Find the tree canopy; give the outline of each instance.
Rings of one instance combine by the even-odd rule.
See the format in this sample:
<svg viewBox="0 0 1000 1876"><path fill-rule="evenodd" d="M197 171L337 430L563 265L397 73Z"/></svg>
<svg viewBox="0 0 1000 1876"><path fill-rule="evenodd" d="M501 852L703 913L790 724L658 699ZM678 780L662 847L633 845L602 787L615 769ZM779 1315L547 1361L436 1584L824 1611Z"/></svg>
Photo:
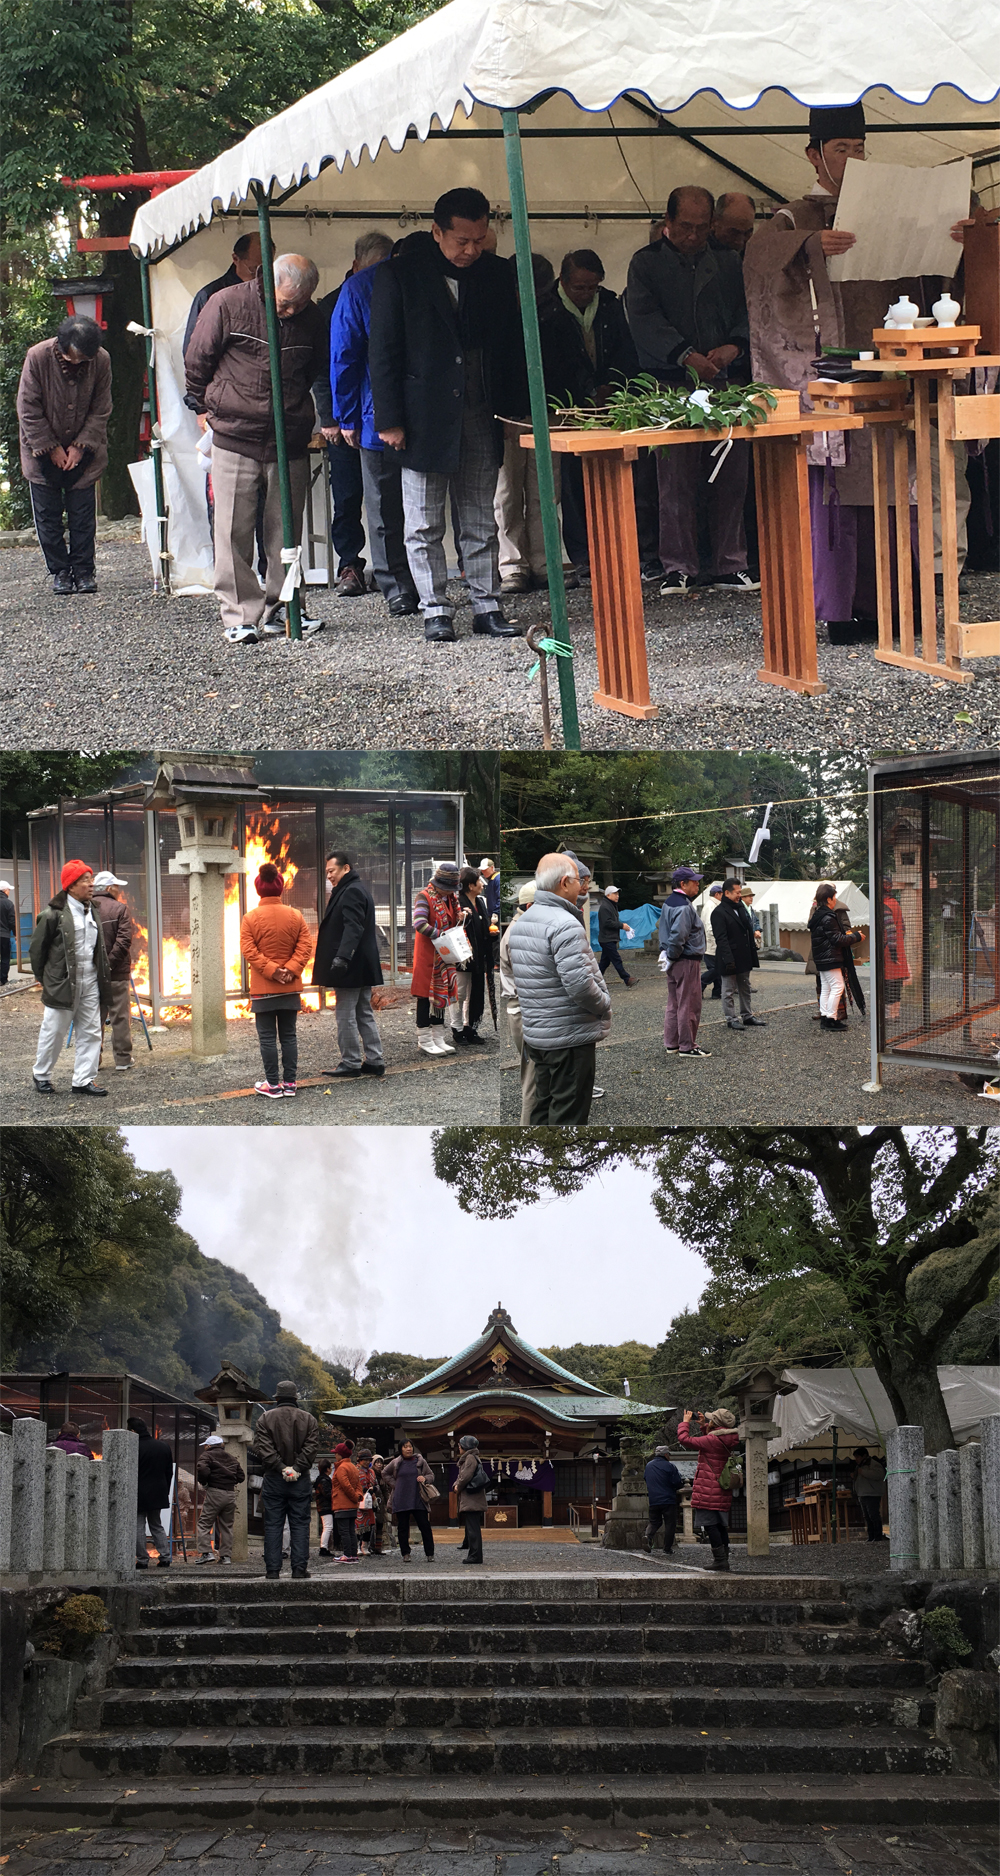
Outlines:
<svg viewBox="0 0 1000 1876"><path fill-rule="evenodd" d="M571 1195L604 1170L624 1164L648 1167L655 1177L651 1199L660 1222L701 1253L711 1274L708 1303L753 1305L760 1334L759 1294L766 1285L774 1332L803 1308L806 1287L812 1285L813 1333L847 1338L845 1351L866 1347L900 1423L922 1424L930 1452L948 1447L952 1437L935 1369L973 1311L984 1304L995 1276L1000 1238L995 1197L1000 1137L988 1127L880 1128L821 1127L641 1130L539 1129L528 1137L518 1129L448 1129L434 1136L436 1174L453 1188L462 1208L479 1216L503 1219L544 1198ZM725 1336L716 1356L720 1387L727 1374Z"/></svg>

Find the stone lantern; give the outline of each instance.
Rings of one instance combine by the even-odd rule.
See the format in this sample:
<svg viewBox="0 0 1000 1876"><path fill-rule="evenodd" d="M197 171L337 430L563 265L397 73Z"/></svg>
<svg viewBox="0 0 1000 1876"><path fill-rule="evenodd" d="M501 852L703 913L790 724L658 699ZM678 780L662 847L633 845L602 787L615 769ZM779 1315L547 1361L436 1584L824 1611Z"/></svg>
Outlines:
<svg viewBox="0 0 1000 1876"><path fill-rule="evenodd" d="M169 873L189 881L191 1000L191 1054L204 1060L227 1052L225 926L225 878L229 874L246 872L246 863L235 846L237 812L243 800L263 797L250 767L235 766L235 759L189 760L158 753L158 769L146 806L176 809L180 847L169 863Z"/></svg>
<svg viewBox="0 0 1000 1876"><path fill-rule="evenodd" d="M740 1436L745 1442L745 1485L747 1508L747 1556L769 1556L768 1462L767 1445L781 1430L772 1422L775 1398L797 1390L797 1384L782 1377L768 1366L761 1366L752 1370L730 1389L737 1397L741 1413Z"/></svg>
<svg viewBox="0 0 1000 1876"><path fill-rule="evenodd" d="M217 1431L223 1440L225 1451L239 1462L244 1472L248 1471L247 1452L252 1442L251 1417L253 1404L271 1401L270 1397L252 1386L247 1376L228 1360L223 1359L220 1370L209 1386L196 1392L196 1397L216 1406L219 1418ZM247 1514L247 1485L245 1480L235 1488L236 1503L232 1557L234 1563L248 1561Z"/></svg>

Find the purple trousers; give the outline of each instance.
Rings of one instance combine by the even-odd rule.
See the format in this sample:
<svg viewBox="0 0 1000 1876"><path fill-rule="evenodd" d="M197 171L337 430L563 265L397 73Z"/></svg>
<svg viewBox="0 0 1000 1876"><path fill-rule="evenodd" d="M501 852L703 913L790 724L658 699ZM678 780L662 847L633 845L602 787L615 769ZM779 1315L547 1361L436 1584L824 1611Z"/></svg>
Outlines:
<svg viewBox="0 0 1000 1876"><path fill-rule="evenodd" d="M704 958L685 958L671 963L667 975L667 1000L664 1023L664 1044L667 1049L679 1049L681 1053L693 1051L696 1043L702 1007L701 972ZM678 446L677 454L682 448L699 446Z"/></svg>
<svg viewBox="0 0 1000 1876"><path fill-rule="evenodd" d="M819 622L849 622L853 617L874 621L877 616L877 599L874 512L871 506L834 505L824 504L824 468L809 465L809 487L815 615ZM910 532L914 582L918 578L917 554L916 509L910 507ZM890 569L895 607L896 579L896 541L894 525L890 530Z"/></svg>
<svg viewBox="0 0 1000 1876"><path fill-rule="evenodd" d="M659 453L657 464L659 507L659 555L665 574L674 571L696 576L699 571L698 534L698 502L703 501L710 548L709 577L719 577L747 569L747 557L743 513L749 465L749 443L733 443L713 483L708 481L720 458L711 454L719 438L710 443L666 446Z"/></svg>

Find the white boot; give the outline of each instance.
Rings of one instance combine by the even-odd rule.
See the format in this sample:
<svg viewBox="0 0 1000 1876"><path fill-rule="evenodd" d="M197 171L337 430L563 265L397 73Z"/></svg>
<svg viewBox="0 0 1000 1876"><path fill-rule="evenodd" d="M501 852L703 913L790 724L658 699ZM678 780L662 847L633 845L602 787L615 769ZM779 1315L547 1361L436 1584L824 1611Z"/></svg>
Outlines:
<svg viewBox="0 0 1000 1876"><path fill-rule="evenodd" d="M417 1045L419 1050L429 1055L436 1056L442 1053L436 1043L430 1030L426 1029L418 1032Z"/></svg>

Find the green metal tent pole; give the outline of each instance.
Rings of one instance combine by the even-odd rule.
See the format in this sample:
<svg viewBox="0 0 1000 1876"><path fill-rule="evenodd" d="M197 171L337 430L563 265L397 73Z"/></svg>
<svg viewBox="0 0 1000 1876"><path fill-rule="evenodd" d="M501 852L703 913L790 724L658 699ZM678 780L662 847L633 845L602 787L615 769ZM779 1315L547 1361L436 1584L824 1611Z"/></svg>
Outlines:
<svg viewBox="0 0 1000 1876"><path fill-rule="evenodd" d="M518 114L514 109L501 111L515 242L521 311L525 346L536 464L549 587L552 638L565 644L570 644L560 537L532 263L530 234ZM572 656L557 656L564 747L579 750L581 746Z"/></svg>
<svg viewBox="0 0 1000 1876"><path fill-rule="evenodd" d="M140 260L140 274L144 325L147 329L146 345L147 381L152 433L151 449L157 517L158 573L154 574L154 591L170 592L170 560L168 548L168 519L159 432L159 412L156 375L148 257L142 256Z"/></svg>
<svg viewBox="0 0 1000 1876"><path fill-rule="evenodd" d="M262 277L267 326L278 477L281 505L283 546L290 552L296 546L291 484L284 418L279 325L276 306L273 264L274 254L270 223L268 196L259 184L253 184L253 191L257 203L261 250ZM292 640L301 641L301 611L298 591L295 587L288 603L289 634Z"/></svg>

